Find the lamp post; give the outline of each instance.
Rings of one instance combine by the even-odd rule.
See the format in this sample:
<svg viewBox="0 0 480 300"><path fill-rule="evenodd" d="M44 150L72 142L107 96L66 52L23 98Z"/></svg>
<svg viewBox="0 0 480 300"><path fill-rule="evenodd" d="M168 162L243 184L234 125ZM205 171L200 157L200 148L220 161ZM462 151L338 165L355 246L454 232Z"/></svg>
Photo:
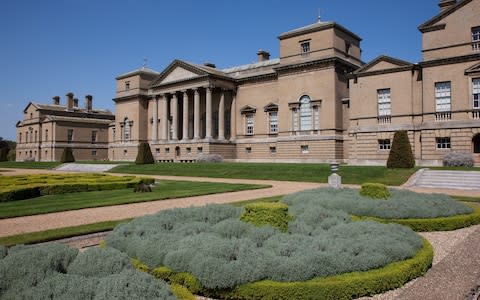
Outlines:
<svg viewBox="0 0 480 300"><path fill-rule="evenodd" d="M341 175L340 177L337 173L339 169L339 163L334 162L330 164L330 168L332 173L328 178L328 183L331 188L338 189L342 188L341 181Z"/></svg>

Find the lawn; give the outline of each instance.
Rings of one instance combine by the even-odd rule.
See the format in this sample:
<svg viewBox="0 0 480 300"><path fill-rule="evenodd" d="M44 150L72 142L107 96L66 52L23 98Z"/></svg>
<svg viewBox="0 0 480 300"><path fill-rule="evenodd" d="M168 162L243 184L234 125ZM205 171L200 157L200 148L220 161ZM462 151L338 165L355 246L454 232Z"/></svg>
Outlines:
<svg viewBox="0 0 480 300"><path fill-rule="evenodd" d="M67 194L49 195L31 199L7 202L0 203L0 218L7 218L21 216L32 215L94 207L108 206L115 205L168 199L204 195L268 187L264 185L232 184L200 182L174 181L160 181L153 189L151 193L134 193L132 189L125 189L101 191L72 193Z"/></svg>
<svg viewBox="0 0 480 300"><path fill-rule="evenodd" d="M326 183L331 172L329 164L316 164L250 163L221 163L203 164L199 163L191 164L169 163L157 163L149 165L124 165L115 167L111 172L140 174L157 175L186 176L224 178L258 179L263 180L277 180L311 182L319 182ZM340 168L339 173L342 177L342 182L346 184L361 184L367 182L375 182L395 186L403 184L419 168L409 169L389 169L385 167L377 166L342 166Z"/></svg>
<svg viewBox="0 0 480 300"><path fill-rule="evenodd" d="M0 168L8 168L29 169L52 169L62 164L59 162L21 162L7 161L5 162L0 162Z"/></svg>

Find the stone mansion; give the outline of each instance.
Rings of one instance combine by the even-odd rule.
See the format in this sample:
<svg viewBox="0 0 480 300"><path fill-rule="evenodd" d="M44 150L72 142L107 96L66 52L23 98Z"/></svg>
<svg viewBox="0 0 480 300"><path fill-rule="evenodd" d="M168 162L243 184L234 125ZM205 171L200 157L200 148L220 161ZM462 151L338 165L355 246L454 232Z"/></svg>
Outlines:
<svg viewBox="0 0 480 300"><path fill-rule="evenodd" d="M417 27L422 33L422 62L413 63L387 56L381 56L365 64L361 59L361 38L352 31L334 22L319 22L279 34L280 58L270 58L268 51L257 51L258 62L225 69L217 69L213 63L197 64L175 59L161 73L144 67L116 77L115 120L108 125L108 159L134 161L139 142L148 142L156 161L194 161L199 154L216 153L231 161L274 162L343 162L353 164L385 164L395 131L407 130L417 163L423 165L438 165L448 151L473 153L480 164L480 0L439 0L439 14Z"/></svg>

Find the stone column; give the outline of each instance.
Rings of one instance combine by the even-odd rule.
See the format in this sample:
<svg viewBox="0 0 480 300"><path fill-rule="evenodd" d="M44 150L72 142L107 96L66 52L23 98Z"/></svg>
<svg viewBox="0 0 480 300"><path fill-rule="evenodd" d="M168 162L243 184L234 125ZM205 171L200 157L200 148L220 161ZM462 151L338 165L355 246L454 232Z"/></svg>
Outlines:
<svg viewBox="0 0 480 300"><path fill-rule="evenodd" d="M158 96L154 96L153 100L154 100L153 116L152 129L152 140L153 142L157 142L158 140Z"/></svg>
<svg viewBox="0 0 480 300"><path fill-rule="evenodd" d="M172 98L173 105L172 106L172 131L173 131L172 135L172 140L178 140L178 99L176 93L173 93Z"/></svg>
<svg viewBox="0 0 480 300"><path fill-rule="evenodd" d="M210 87L207 87L206 90L206 134L205 138L207 139L211 139L212 137L212 91Z"/></svg>
<svg viewBox="0 0 480 300"><path fill-rule="evenodd" d="M163 103L162 122L162 139L166 141L169 140L168 127L168 118L169 120L168 113L168 98L166 94L160 96L163 97Z"/></svg>
<svg viewBox="0 0 480 300"><path fill-rule="evenodd" d="M185 91L187 90L183 91L183 131L182 140L187 140L189 139L188 132L188 123L189 110L189 105L188 100L189 102L187 91Z"/></svg>
<svg viewBox="0 0 480 300"><path fill-rule="evenodd" d="M197 89L195 89L194 94L194 139L198 140L200 137L200 97L199 90Z"/></svg>
<svg viewBox="0 0 480 300"><path fill-rule="evenodd" d="M225 107L225 92L222 88L221 92L219 105L218 114L218 139L221 140L225 140L224 127Z"/></svg>
<svg viewBox="0 0 480 300"><path fill-rule="evenodd" d="M231 117L230 134L230 138L231 140L235 140L236 138L236 92L235 89L232 93L231 113L230 119Z"/></svg>

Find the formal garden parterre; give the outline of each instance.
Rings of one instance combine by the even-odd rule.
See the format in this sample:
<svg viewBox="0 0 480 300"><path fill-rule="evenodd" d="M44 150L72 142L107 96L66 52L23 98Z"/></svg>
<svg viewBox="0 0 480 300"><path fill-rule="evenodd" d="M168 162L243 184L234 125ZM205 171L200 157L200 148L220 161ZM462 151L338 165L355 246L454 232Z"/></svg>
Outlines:
<svg viewBox="0 0 480 300"><path fill-rule="evenodd" d="M278 203L255 203L240 207L225 205L211 205L198 208L176 209L161 212L118 225L106 240L106 248L87 251L84 257L69 250L53 248L45 250L39 246L18 246L8 249L0 247L0 271L3 278L8 278L0 288L0 299L29 299L34 294L39 299L114 299L119 295L141 299L193 299L191 293L227 299L348 299L379 293L397 287L425 273L432 263L433 251L429 243L413 232L420 229L438 230L438 223L454 229L480 223L480 210L476 204L466 205L443 195L426 195L390 189L380 186L365 185L363 193L350 189L314 189L286 196ZM17 261L23 261L17 269L10 267ZM37 261L32 261L32 257L43 257ZM28 280L17 280L24 275ZM93 271L86 266L95 265ZM417 222L422 226L411 226Z"/></svg>

